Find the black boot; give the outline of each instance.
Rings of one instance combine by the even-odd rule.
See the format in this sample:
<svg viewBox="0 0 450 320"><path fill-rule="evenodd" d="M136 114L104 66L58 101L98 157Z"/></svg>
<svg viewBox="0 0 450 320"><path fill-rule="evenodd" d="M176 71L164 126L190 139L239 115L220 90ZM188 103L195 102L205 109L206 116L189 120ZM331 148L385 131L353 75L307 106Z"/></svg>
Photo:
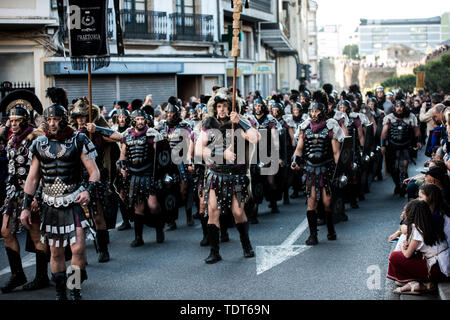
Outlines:
<svg viewBox="0 0 450 320"><path fill-rule="evenodd" d="M320 202L319 205L317 209L317 222L318 226L321 226L326 224L324 211L323 204L322 206Z"/></svg>
<svg viewBox="0 0 450 320"><path fill-rule="evenodd" d="M284 194L283 198L284 198L283 204L286 205L290 204L289 192L289 188L285 188L284 190Z"/></svg>
<svg viewBox="0 0 450 320"><path fill-rule="evenodd" d="M70 291L70 295L72 300L77 301L82 300L81 288L72 288ZM88 279L87 273L85 269L80 269L80 277L81 277L80 281L80 285L86 280Z"/></svg>
<svg viewBox="0 0 450 320"><path fill-rule="evenodd" d="M254 257L255 255L250 242L248 233L249 227L248 221L243 223L238 223L237 222L236 227L239 232L242 246L245 259L246 258Z"/></svg>
<svg viewBox="0 0 450 320"><path fill-rule="evenodd" d="M326 217L326 222L328 230L328 234L327 236L328 240L335 240L337 239L335 229L334 227L333 214L332 212L327 212L325 213Z"/></svg>
<svg viewBox="0 0 450 320"><path fill-rule="evenodd" d="M167 226L165 230L166 231L173 231L177 229L177 226L175 221L173 221L168 223L167 222Z"/></svg>
<svg viewBox="0 0 450 320"><path fill-rule="evenodd" d="M230 241L228 231L228 229L224 223L223 222L220 226L220 241L223 242L228 242Z"/></svg>
<svg viewBox="0 0 450 320"><path fill-rule="evenodd" d="M11 272L11 276L6 285L1 288L2 293L9 293L13 291L17 287L24 285L27 281L26 277L23 271L20 253L13 250L13 249L6 247L6 250L10 266Z"/></svg>
<svg viewBox="0 0 450 320"><path fill-rule="evenodd" d="M310 246L319 244L318 243L317 230L317 215L316 211L311 210L307 210L307 217L310 233L310 235L308 239L307 239L305 243Z"/></svg>
<svg viewBox="0 0 450 320"><path fill-rule="evenodd" d="M118 231L122 231L127 230L132 228L130 223L127 221L128 222L123 221L121 225L117 228Z"/></svg>
<svg viewBox="0 0 450 320"><path fill-rule="evenodd" d="M216 225L212 224L208 224L207 226L208 232L208 237L211 247L210 253L208 257L205 259L205 263L210 264L212 264L216 263L222 259L219 253L219 229Z"/></svg>
<svg viewBox="0 0 450 320"><path fill-rule="evenodd" d="M34 280L30 282L23 286L23 290L27 291L31 291L40 289L45 288L49 286L48 267L48 258L45 252L40 250L36 250L36 275Z"/></svg>
<svg viewBox="0 0 450 320"><path fill-rule="evenodd" d="M351 208L356 209L360 208L357 202L357 196L359 192L356 184L351 184L350 190L351 190L350 198L350 202Z"/></svg>
<svg viewBox="0 0 450 320"><path fill-rule="evenodd" d="M117 229L118 231L122 231L126 230L131 229L131 225L129 219L130 216L129 209L123 202L124 201L120 201L119 208L120 206L120 210L122 217L123 222L122 223Z"/></svg>
<svg viewBox="0 0 450 320"><path fill-rule="evenodd" d="M271 213L278 213L280 212L277 205L277 201L275 197L275 190L274 192L273 190L274 193L271 195L270 202Z"/></svg>
<svg viewBox="0 0 450 320"><path fill-rule="evenodd" d="M211 243L209 243L208 235L208 231L207 222L208 218L206 217L201 216L200 220L201 222L203 234L203 238L200 243L200 246L207 246Z"/></svg>
<svg viewBox="0 0 450 320"><path fill-rule="evenodd" d="M186 213L187 225L190 226L194 226L194 220L192 214L192 209L190 208L191 209L186 209Z"/></svg>
<svg viewBox="0 0 450 320"><path fill-rule="evenodd" d="M55 281L56 291L56 300L68 300L67 298L66 285L67 280L67 276L65 271L62 272L52 273L53 279L54 283Z"/></svg>
<svg viewBox="0 0 450 320"><path fill-rule="evenodd" d="M135 240L132 241L130 245L132 247L138 247L144 245L143 237L144 217L145 216L141 215L135 214L134 228L135 232Z"/></svg>
<svg viewBox="0 0 450 320"><path fill-rule="evenodd" d="M99 252L98 261L99 263L103 263L107 262L111 259L110 258L108 250L108 246L109 232L108 230L97 230L97 236L98 248Z"/></svg>
<svg viewBox="0 0 450 320"><path fill-rule="evenodd" d="M157 227L156 230L156 242L159 243L163 243L165 239L165 236L163 227Z"/></svg>

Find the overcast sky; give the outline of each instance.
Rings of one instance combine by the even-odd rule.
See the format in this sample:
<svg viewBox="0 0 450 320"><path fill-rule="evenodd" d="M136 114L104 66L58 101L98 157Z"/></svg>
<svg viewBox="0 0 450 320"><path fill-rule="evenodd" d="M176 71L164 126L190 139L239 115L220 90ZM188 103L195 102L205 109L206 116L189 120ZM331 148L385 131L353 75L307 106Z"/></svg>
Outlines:
<svg viewBox="0 0 450 320"><path fill-rule="evenodd" d="M445 12L450 12L450 1L446 0L314 0L318 3L317 21L317 25L321 26L329 24L341 24L347 33L350 30L355 30L359 24L361 18L374 19L389 19L424 18L428 18L441 15Z"/></svg>

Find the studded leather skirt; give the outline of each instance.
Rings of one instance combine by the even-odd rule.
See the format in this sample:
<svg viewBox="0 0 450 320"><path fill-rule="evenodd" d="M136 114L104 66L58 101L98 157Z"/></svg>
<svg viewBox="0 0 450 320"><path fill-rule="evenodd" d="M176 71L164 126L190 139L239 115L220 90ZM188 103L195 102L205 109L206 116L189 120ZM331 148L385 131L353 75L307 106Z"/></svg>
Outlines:
<svg viewBox="0 0 450 320"><path fill-rule="evenodd" d="M333 161L328 163L320 166L312 166L307 164L305 170L306 179L305 184L307 197L310 198L311 194L312 187L315 187L316 195L315 194L316 202L320 200L322 196L322 190L324 189L327 195L331 195L332 179L333 175L333 171L335 166Z"/></svg>
<svg viewBox="0 0 450 320"><path fill-rule="evenodd" d="M214 190L216 196L218 209L220 210L221 214L226 214L227 209L231 209L233 196L236 196L239 206L246 201L249 195L248 188L250 181L248 177L244 174L234 174L220 173L207 169L205 176L204 185L205 193L204 202L207 206L209 200L210 190Z"/></svg>
<svg viewBox="0 0 450 320"><path fill-rule="evenodd" d="M125 183L127 194L127 205L131 208L138 204L142 202L146 202L149 196L156 194L156 190L153 176L150 174L148 175L128 175Z"/></svg>
<svg viewBox="0 0 450 320"><path fill-rule="evenodd" d="M84 229L88 228L89 225L83 210L79 204L72 204L67 207L60 207L56 208L43 203L41 207L42 208L41 225L41 242L44 243L48 241L49 246L64 247L68 245L73 245L76 241L76 228L80 227Z"/></svg>

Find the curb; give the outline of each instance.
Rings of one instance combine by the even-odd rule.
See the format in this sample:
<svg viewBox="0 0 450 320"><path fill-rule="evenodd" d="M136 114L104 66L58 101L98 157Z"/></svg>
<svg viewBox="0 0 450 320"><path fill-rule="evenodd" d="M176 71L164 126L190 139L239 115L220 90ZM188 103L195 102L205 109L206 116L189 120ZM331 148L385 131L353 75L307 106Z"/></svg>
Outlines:
<svg viewBox="0 0 450 320"><path fill-rule="evenodd" d="M438 283L438 293L441 301L442 300L450 300L450 282L441 282L443 283Z"/></svg>

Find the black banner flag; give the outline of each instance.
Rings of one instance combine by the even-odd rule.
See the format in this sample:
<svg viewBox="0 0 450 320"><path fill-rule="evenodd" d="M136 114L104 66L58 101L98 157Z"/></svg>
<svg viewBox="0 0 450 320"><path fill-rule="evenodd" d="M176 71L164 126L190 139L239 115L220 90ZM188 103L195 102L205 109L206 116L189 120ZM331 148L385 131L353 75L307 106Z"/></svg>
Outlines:
<svg viewBox="0 0 450 320"><path fill-rule="evenodd" d="M92 60L94 70L108 66L110 61L109 48L107 36L107 0L68 0L68 21L70 54L73 68L77 70L85 70L88 57Z"/></svg>

